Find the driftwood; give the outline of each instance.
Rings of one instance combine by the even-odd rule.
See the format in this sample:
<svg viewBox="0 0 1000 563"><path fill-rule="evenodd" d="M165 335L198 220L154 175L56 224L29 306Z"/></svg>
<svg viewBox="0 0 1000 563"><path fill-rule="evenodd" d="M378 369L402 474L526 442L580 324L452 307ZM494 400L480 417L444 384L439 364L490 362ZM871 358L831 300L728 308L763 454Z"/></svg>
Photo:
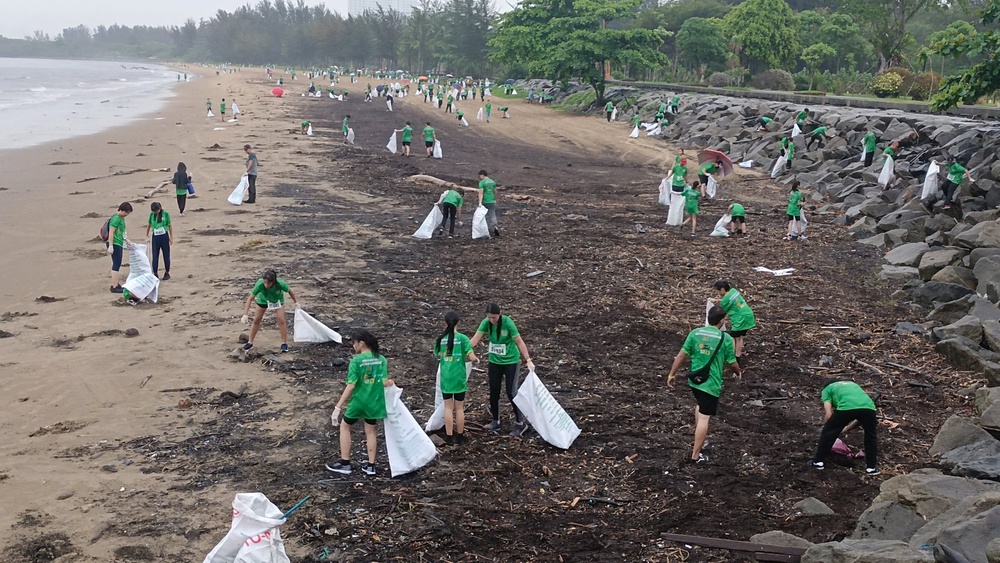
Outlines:
<svg viewBox="0 0 1000 563"><path fill-rule="evenodd" d="M172 185L172 180L165 180L158 185L150 191L146 193L144 197L148 199L152 197L165 186L169 184Z"/></svg>
<svg viewBox="0 0 1000 563"><path fill-rule="evenodd" d="M171 168L151 168L129 169L122 170L106 175L95 177L90 177L77 181L77 183L82 183L95 180L108 178L118 176L123 176L133 174L139 172L170 172Z"/></svg>
<svg viewBox="0 0 1000 563"><path fill-rule="evenodd" d="M440 179L436 177L428 175L419 174L410 176L406 180L417 183L428 183L451 189L473 189Z"/></svg>

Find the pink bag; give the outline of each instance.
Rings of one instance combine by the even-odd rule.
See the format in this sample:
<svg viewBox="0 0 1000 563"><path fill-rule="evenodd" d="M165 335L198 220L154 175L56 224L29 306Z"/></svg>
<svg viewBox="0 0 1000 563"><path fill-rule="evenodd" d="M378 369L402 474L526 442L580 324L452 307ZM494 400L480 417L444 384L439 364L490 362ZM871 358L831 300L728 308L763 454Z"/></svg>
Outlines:
<svg viewBox="0 0 1000 563"><path fill-rule="evenodd" d="M848 445L838 438L835 442L832 448L832 453L840 455L850 459L864 459L864 452L860 451L855 452Z"/></svg>

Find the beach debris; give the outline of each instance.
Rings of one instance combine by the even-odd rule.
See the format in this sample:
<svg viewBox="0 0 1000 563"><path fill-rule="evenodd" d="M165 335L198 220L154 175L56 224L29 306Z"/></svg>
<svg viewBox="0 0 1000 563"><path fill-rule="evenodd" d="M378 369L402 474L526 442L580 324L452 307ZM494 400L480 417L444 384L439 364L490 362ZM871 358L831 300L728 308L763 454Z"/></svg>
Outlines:
<svg viewBox="0 0 1000 563"><path fill-rule="evenodd" d="M140 172L170 172L172 168L166 167L168 168L134 168L119 170L103 176L91 177L76 181L78 183L82 183L95 180L108 178L112 177L129 175ZM109 170L121 167L119 166L110 166Z"/></svg>

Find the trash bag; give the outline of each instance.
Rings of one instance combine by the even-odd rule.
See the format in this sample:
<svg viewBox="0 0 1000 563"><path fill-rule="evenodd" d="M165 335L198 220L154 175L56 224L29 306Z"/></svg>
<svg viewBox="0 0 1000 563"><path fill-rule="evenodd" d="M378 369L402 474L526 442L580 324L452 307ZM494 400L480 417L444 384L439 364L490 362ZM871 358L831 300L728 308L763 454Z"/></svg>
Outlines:
<svg viewBox="0 0 1000 563"><path fill-rule="evenodd" d="M488 210L485 206L480 205L474 213L472 224L472 239L490 238L490 235L486 217Z"/></svg>
<svg viewBox="0 0 1000 563"><path fill-rule="evenodd" d="M441 144L439 140L435 140L432 153L433 154L433 158L438 159L443 159L443 153Z"/></svg>
<svg viewBox="0 0 1000 563"><path fill-rule="evenodd" d="M211 109L210 108L207 112L207 117L210 118L215 117L215 116Z"/></svg>
<svg viewBox="0 0 1000 563"><path fill-rule="evenodd" d="M856 451L854 450L839 438L834 441L835 442L831 449L832 453L843 456L849 459L862 459L866 456L863 451Z"/></svg>
<svg viewBox="0 0 1000 563"><path fill-rule="evenodd" d="M661 134L661 127L657 124L655 127L647 132L647 136L657 136Z"/></svg>
<svg viewBox="0 0 1000 563"><path fill-rule="evenodd" d="M386 99L386 103L388 111L392 112L393 110L392 106L393 106L392 100L388 98Z"/></svg>
<svg viewBox="0 0 1000 563"><path fill-rule="evenodd" d="M894 159L891 157L886 157L882 170L878 178L878 184L885 189L892 181L894 176Z"/></svg>
<svg viewBox="0 0 1000 563"><path fill-rule="evenodd" d="M791 134L791 138L794 138L802 134L802 132L798 124L794 124L796 125L793 125L793 129Z"/></svg>
<svg viewBox="0 0 1000 563"><path fill-rule="evenodd" d="M537 376L534 370L531 370L519 388L513 402L538 434L548 443L562 449L568 449L582 431L551 394Z"/></svg>
<svg viewBox="0 0 1000 563"><path fill-rule="evenodd" d="M866 151L866 146L863 139L861 143L862 149L860 157L859 162L864 163L865 159Z"/></svg>
<svg viewBox="0 0 1000 563"><path fill-rule="evenodd" d="M267 499L263 493L237 493L232 504L232 523L229 531L224 538L206 557L203 563L289 563L278 527L285 522L282 511Z"/></svg>
<svg viewBox="0 0 1000 563"><path fill-rule="evenodd" d="M638 138L639 136L639 127L635 126L629 136L631 138Z"/></svg>
<svg viewBox="0 0 1000 563"><path fill-rule="evenodd" d="M233 103L232 106L232 113L235 115L237 115L241 113L241 111L236 104L237 103Z"/></svg>
<svg viewBox="0 0 1000 563"><path fill-rule="evenodd" d="M441 223L443 219L443 214L439 206L435 204L432 209L416 232L412 236L416 238L424 239L428 239L432 238L434 231Z"/></svg>
<svg viewBox="0 0 1000 563"><path fill-rule="evenodd" d="M713 176L708 176L708 181L706 187L706 195L711 199L715 199L717 194L718 183Z"/></svg>
<svg viewBox="0 0 1000 563"><path fill-rule="evenodd" d="M353 128L349 128L348 130L347 139L348 143L353 144L354 144L355 134Z"/></svg>
<svg viewBox="0 0 1000 563"><path fill-rule="evenodd" d="M672 190L669 192L670 200L667 223L668 226L681 226L683 220L683 216L685 205L685 198L679 193L673 192Z"/></svg>
<svg viewBox="0 0 1000 563"><path fill-rule="evenodd" d="M512 90L512 95L517 95L517 91L516 90Z"/></svg>
<svg viewBox="0 0 1000 563"><path fill-rule="evenodd" d="M787 159L783 156L779 156L775 162L771 172L770 178L775 179L779 177L784 171L787 164Z"/></svg>
<svg viewBox="0 0 1000 563"><path fill-rule="evenodd" d="M929 199L933 199L937 197L939 193L939 177L940 167L936 162L932 161L928 167L921 194L921 199L925 200Z"/></svg>
<svg viewBox="0 0 1000 563"><path fill-rule="evenodd" d="M668 206L670 205L670 190L669 177L662 179L658 189L659 193L658 202L659 205Z"/></svg>
<svg viewBox="0 0 1000 563"><path fill-rule="evenodd" d="M717 221L713 230L709 235L713 237L730 237L728 226L732 221L732 218L730 214L726 213Z"/></svg>
<svg viewBox="0 0 1000 563"><path fill-rule="evenodd" d="M618 110L617 108L613 108L611 115L611 121L615 121L617 117Z"/></svg>
<svg viewBox="0 0 1000 563"><path fill-rule="evenodd" d="M752 168L753 164L753 160L749 160L741 162L737 165L741 168L748 169Z"/></svg>
<svg viewBox="0 0 1000 563"><path fill-rule="evenodd" d="M307 136L313 136L313 129L311 123L310 123L307 129L307 133L306 131Z"/></svg>
<svg viewBox="0 0 1000 563"><path fill-rule="evenodd" d="M768 273L778 277L789 276L795 271L795 268L788 268L776 270L761 266L758 266L753 268L756 272Z"/></svg>
<svg viewBox="0 0 1000 563"><path fill-rule="evenodd" d="M808 224L804 210L800 210L799 220L797 223L798 227L796 232L792 233L798 236L804 236L806 228Z"/></svg>
<svg viewBox="0 0 1000 563"><path fill-rule="evenodd" d="M484 119L484 108L480 107L477 113L476 120L479 121L483 121Z"/></svg>
<svg viewBox="0 0 1000 563"><path fill-rule="evenodd" d="M391 474L392 477L413 472L425 466L436 457L437 451L433 443L414 418L401 399L402 389L394 386L384 388L387 415L384 421L384 433Z"/></svg>
<svg viewBox="0 0 1000 563"><path fill-rule="evenodd" d="M335 94L334 96L333 92L328 92L330 100L331 99L335 99Z"/></svg>
<svg viewBox="0 0 1000 563"><path fill-rule="evenodd" d="M227 199L228 202L234 205L240 205L243 203L243 199L249 187L249 182L248 175L244 174L235 189Z"/></svg>
<svg viewBox="0 0 1000 563"><path fill-rule="evenodd" d="M463 116L461 120L462 125L465 127L469 127L469 123L464 116Z"/></svg>
<svg viewBox="0 0 1000 563"><path fill-rule="evenodd" d="M130 249L129 268L129 274L123 287L139 300L147 299L155 304L158 299L158 286L160 281L153 273L147 253L147 245L139 244L133 244Z"/></svg>
<svg viewBox="0 0 1000 563"><path fill-rule="evenodd" d="M429 433L436 431L444 427L444 400L440 385L440 366L439 364L435 381L435 409L425 425L424 430ZM472 362L466 362L466 380L467 382L472 370Z"/></svg>
<svg viewBox="0 0 1000 563"><path fill-rule="evenodd" d="M397 141L395 131L391 137L386 147L392 154L397 154Z"/></svg>
<svg viewBox="0 0 1000 563"><path fill-rule="evenodd" d="M296 308L294 313L293 342L320 343L331 342L342 343L342 338L340 334L325 325L304 311L300 308Z"/></svg>

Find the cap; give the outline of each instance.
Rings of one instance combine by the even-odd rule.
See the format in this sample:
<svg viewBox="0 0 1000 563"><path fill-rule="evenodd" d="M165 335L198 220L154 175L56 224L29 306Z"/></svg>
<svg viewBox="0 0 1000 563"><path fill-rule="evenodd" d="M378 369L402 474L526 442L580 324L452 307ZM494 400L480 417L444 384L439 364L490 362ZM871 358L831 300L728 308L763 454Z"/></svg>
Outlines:
<svg viewBox="0 0 1000 563"><path fill-rule="evenodd" d="M681 158L681 163L682 165L687 164L687 159L685 158Z"/></svg>
<svg viewBox="0 0 1000 563"><path fill-rule="evenodd" d="M250 149L252 148L250 144L247 144L243 146L244 150Z"/></svg>

